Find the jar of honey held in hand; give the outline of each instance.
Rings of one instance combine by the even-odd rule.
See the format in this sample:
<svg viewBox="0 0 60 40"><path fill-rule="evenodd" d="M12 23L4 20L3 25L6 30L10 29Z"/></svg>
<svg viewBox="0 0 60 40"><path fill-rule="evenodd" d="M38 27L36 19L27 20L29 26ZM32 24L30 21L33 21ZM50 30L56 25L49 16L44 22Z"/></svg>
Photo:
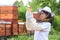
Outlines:
<svg viewBox="0 0 60 40"><path fill-rule="evenodd" d="M27 10L30 12L32 12L32 8L29 6L27 6Z"/></svg>

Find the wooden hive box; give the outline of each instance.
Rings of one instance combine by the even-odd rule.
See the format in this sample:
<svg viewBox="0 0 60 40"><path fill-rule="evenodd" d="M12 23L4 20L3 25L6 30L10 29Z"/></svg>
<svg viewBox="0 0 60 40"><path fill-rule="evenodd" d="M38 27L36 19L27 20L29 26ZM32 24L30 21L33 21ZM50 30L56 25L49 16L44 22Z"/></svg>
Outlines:
<svg viewBox="0 0 60 40"><path fill-rule="evenodd" d="M12 31L13 35L18 35L18 23L12 23Z"/></svg>
<svg viewBox="0 0 60 40"><path fill-rule="evenodd" d="M0 23L0 36L5 36L5 23Z"/></svg>
<svg viewBox="0 0 60 40"><path fill-rule="evenodd" d="M19 25L19 34L24 33L24 22L20 22L18 23Z"/></svg>
<svg viewBox="0 0 60 40"><path fill-rule="evenodd" d="M9 21L10 22L14 19L18 19L18 7L16 6L0 6L0 20Z"/></svg>
<svg viewBox="0 0 60 40"><path fill-rule="evenodd" d="M5 26L6 30L5 33L6 31L6 36L11 36L12 34L12 23L10 22L6 22L6 28Z"/></svg>

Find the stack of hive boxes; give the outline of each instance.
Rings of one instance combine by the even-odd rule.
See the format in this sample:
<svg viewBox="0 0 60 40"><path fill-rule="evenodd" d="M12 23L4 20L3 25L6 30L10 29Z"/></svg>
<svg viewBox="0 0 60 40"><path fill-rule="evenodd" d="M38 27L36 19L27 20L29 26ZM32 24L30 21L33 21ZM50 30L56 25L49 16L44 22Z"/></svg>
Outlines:
<svg viewBox="0 0 60 40"><path fill-rule="evenodd" d="M6 21L5 22L11 22L11 23L5 23L5 25L3 24L1 25L1 22L0 25L1 27L5 27L6 30L5 32L7 32L7 33L5 33L7 37L9 35L12 33L9 31L12 30L13 35L18 35L18 22L17 21L18 21L18 7L17 6L0 6L0 20ZM4 25L2 26L2 25ZM11 29L9 30L9 29ZM1 30L0 31L1 31ZM2 33L2 32L1 33ZM10 32L10 33L9 32Z"/></svg>

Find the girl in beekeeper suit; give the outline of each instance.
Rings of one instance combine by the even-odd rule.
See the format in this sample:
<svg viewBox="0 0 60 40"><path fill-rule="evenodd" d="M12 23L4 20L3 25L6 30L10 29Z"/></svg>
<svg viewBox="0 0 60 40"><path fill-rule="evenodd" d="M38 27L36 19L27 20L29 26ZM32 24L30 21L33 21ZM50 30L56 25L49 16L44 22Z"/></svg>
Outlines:
<svg viewBox="0 0 60 40"><path fill-rule="evenodd" d="M39 14L39 20L35 20L35 19L31 17L29 20L29 22L34 26L30 28L33 30L34 30L34 40L48 40L48 36L51 28L51 25L53 16L50 8L46 6L47 7L45 7L38 12Z"/></svg>

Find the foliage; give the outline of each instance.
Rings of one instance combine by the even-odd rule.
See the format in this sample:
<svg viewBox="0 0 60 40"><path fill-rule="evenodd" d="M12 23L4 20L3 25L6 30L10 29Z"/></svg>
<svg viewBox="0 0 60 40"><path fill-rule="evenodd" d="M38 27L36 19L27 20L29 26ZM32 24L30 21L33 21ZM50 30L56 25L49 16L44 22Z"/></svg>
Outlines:
<svg viewBox="0 0 60 40"><path fill-rule="evenodd" d="M54 18L53 27L55 30L60 31L60 16L55 16Z"/></svg>
<svg viewBox="0 0 60 40"><path fill-rule="evenodd" d="M25 20L25 18L26 8L23 4L21 0L21 2L16 1L14 4L14 5L18 5L18 20L26 21Z"/></svg>
<svg viewBox="0 0 60 40"><path fill-rule="evenodd" d="M51 7L52 11L53 12L58 15L60 14L60 3L56 3L56 0L40 0L36 1L38 0L33 0L30 4L34 12L35 11L36 11L37 8L42 8L46 6L47 6Z"/></svg>
<svg viewBox="0 0 60 40"><path fill-rule="evenodd" d="M24 6L20 6L18 9L18 19L21 20L25 21L25 19L26 7Z"/></svg>
<svg viewBox="0 0 60 40"><path fill-rule="evenodd" d="M31 0L33 1L30 3L29 3L33 10L34 11L38 11L35 9L40 8L42 8L46 6L52 7L51 8L53 13L57 14L55 15L60 15L60 2L58 3L56 3L56 0L37 0L39 1L35 0ZM17 1L13 4L16 5L14 4L18 5L18 19L25 20L26 7L23 5L22 1L20 2Z"/></svg>

